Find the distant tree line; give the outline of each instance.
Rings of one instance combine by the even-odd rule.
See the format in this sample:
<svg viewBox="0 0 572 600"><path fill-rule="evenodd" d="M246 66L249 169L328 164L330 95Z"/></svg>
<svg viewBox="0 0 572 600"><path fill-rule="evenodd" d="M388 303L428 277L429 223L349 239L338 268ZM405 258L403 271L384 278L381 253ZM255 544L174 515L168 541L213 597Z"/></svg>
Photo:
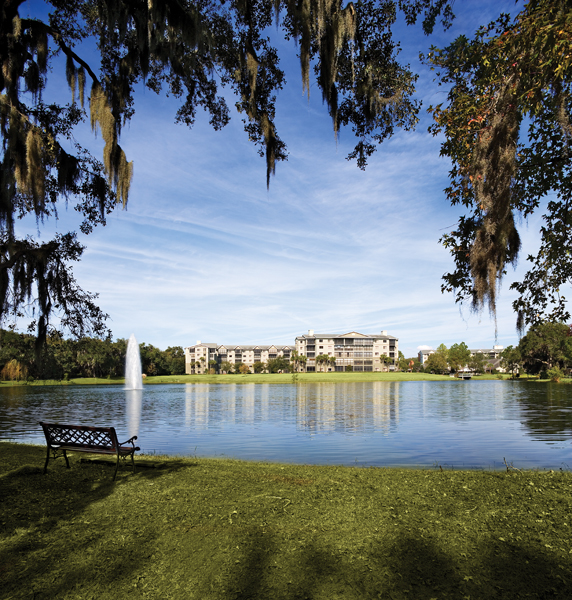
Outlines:
<svg viewBox="0 0 572 600"><path fill-rule="evenodd" d="M549 378L556 381L569 374L572 367L572 325L546 322L535 325L522 337L517 346L510 345L501 352L499 365L515 378L521 373L538 376L543 379ZM455 372L466 367L475 373L494 372L494 368L488 357L481 353L476 353L472 356L466 344L462 342L458 344L453 344L449 349L442 343L428 358L423 366L417 360L414 365L410 365L408 369L443 374L451 371ZM400 370L405 370L405 362L412 359L400 360Z"/></svg>
<svg viewBox="0 0 572 600"><path fill-rule="evenodd" d="M48 335L46 346L39 357L35 350L36 336L0 329L0 379L5 380L29 380L42 379L65 380L76 378L112 378L124 376L127 339L110 340L87 337L76 339L66 339L56 334ZM163 351L151 345L139 343L143 373L150 376L163 375L180 375L185 373L184 349L178 346L170 347Z"/></svg>

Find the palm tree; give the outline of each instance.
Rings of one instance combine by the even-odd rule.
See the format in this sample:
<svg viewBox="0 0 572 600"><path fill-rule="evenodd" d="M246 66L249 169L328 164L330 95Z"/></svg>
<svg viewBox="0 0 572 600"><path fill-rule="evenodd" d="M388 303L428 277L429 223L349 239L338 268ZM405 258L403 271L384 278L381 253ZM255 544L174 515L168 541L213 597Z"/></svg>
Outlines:
<svg viewBox="0 0 572 600"><path fill-rule="evenodd" d="M300 356L298 352L299 351L293 350L291 354L290 361L292 363L294 372L298 372L298 369L301 361L300 360Z"/></svg>
<svg viewBox="0 0 572 600"><path fill-rule="evenodd" d="M335 356L330 356L328 360L330 366L335 370L336 359Z"/></svg>
<svg viewBox="0 0 572 600"><path fill-rule="evenodd" d="M322 371L326 373L326 366L327 364L328 366L330 357L325 354L321 354L316 357L316 364L322 366Z"/></svg>

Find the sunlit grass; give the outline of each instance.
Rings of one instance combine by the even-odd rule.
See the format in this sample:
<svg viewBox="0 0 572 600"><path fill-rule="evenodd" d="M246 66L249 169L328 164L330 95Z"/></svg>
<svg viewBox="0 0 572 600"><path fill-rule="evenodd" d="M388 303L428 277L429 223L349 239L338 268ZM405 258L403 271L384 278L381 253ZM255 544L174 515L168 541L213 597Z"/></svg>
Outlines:
<svg viewBox="0 0 572 600"><path fill-rule="evenodd" d="M111 467L80 462L75 456L69 471L62 461L51 462L47 475L41 475L45 450L39 447L0 443L0 524L0 586L3 598L109 599L114 598L279 599L397 599L572 598L572 475L568 472L492 472L359 468L287 465L217 459L138 457L139 468L134 476L124 467L113 484Z"/></svg>
<svg viewBox="0 0 572 600"><path fill-rule="evenodd" d="M245 374L223 375L219 374L191 375L176 375L150 376L143 379L144 384L205 383L318 383L389 381L446 381L459 382L459 379L446 375L433 375L429 373L409 373L405 372L341 373L319 373L277 374ZM124 385L124 378L75 378L68 380L36 380L28 382L22 381L0 381L0 387L28 385L36 386L71 385ZM510 374L496 375L486 374L472 377L472 381L493 380L511 380ZM517 381L526 380L548 382L548 379L540 380L536 377L523 374ZM561 383L572 384L572 378L562 378Z"/></svg>

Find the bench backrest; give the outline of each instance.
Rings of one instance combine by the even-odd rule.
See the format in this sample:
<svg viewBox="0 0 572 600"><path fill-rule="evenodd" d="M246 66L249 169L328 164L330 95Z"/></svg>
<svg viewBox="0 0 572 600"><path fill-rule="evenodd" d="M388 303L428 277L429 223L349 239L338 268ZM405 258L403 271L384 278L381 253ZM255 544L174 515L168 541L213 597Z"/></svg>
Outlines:
<svg viewBox="0 0 572 600"><path fill-rule="evenodd" d="M108 448L114 450L119 445L114 427L98 427L92 426L70 425L40 422L49 446L57 445L76 446L98 448Z"/></svg>

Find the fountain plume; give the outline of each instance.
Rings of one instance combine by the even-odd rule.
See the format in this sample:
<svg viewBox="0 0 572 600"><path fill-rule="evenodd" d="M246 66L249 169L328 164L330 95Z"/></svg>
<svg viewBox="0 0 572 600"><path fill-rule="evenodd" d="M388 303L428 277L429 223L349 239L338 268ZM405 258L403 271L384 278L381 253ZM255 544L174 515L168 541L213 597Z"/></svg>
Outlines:
<svg viewBox="0 0 572 600"><path fill-rule="evenodd" d="M138 390L143 390L141 360L139 346L133 333L129 339L127 347L125 374L125 389Z"/></svg>

